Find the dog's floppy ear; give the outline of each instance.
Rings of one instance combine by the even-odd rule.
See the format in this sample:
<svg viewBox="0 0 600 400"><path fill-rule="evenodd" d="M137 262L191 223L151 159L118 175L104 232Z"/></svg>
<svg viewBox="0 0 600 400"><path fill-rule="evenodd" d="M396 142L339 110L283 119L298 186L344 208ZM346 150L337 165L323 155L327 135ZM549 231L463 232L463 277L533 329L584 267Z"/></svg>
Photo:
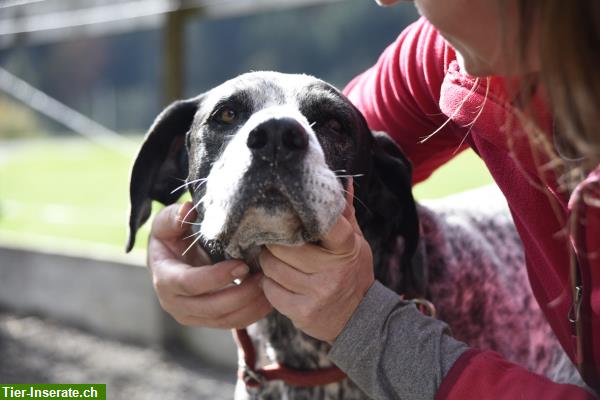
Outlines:
<svg viewBox="0 0 600 400"><path fill-rule="evenodd" d="M174 189L181 185L188 175L188 164L185 141L186 135L190 128L201 100L201 96L195 98L177 101L170 105L158 115L150 128L138 153L132 168L130 180L130 201L129 234L125 251L129 252L133 247L137 230L144 224L151 214L151 206L152 200L157 200L166 205L176 202L180 196L180 193L172 193Z"/></svg>
<svg viewBox="0 0 600 400"><path fill-rule="evenodd" d="M373 161L374 177L379 182L371 182L378 187L370 193L368 202L384 219L386 223L392 226L392 234L403 236L404 242L404 250L401 262L402 292L408 296L421 296L425 293L427 282L427 272L425 266L415 257L419 242L419 222L416 205L412 192L412 166L399 147L387 134L380 132L373 132L374 142L372 157Z"/></svg>

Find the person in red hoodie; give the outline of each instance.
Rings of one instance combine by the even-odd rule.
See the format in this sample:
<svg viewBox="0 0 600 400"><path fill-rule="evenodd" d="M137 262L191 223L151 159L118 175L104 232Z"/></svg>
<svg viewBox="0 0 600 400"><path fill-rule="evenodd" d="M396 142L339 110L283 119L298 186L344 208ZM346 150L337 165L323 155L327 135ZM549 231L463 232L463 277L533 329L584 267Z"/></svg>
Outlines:
<svg viewBox="0 0 600 400"><path fill-rule="evenodd" d="M424 17L406 29L383 53L376 64L351 82L344 91L365 116L372 129L386 131L396 140L413 163L415 183L423 180L462 149L470 147L482 158L505 196L524 245L529 278L534 295L566 353L577 366L589 387L598 392L600 384L600 93L600 3L595 1L525 0L415 0L416 6ZM374 280L370 249L357 226L350 205L324 240L330 248L270 246L260 256L264 274L254 274L235 287L227 287L232 278L244 277L249 269L238 261L228 261L203 268L190 268L191 260L181 259L177 252L184 228L176 219L188 213L188 205L167 207L155 218L149 248L149 263L161 304L181 323L225 328L242 327L261 318L273 307L289 317L305 333L333 344L329 357L373 398L511 398L577 399L594 398L591 392L575 386L556 383L507 361L495 352L472 349L449 336L442 322L423 317L418 330L413 323L419 316L393 293ZM379 0L379 4L390 5L398 0Z"/></svg>

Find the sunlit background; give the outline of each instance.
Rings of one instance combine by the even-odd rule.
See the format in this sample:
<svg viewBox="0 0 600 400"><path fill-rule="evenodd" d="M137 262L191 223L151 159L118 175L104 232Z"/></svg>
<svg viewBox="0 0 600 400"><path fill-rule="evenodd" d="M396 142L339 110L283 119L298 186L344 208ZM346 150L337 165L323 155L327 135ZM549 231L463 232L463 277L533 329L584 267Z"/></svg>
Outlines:
<svg viewBox="0 0 600 400"><path fill-rule="evenodd" d="M268 70L309 73L342 87L354 76L371 65L381 52L416 15L412 5L382 9L365 0L331 1L304 1L318 5L278 10L282 5L235 7L229 3L270 3L257 1L236 2L232 1L190 2L177 21L181 26L181 53L176 55L166 42L165 14L159 3L172 4L177 2L145 1L47 1L10 1L0 9L0 65L3 69L0 106L0 236L18 235L21 240L61 238L122 246L125 238L128 169L141 136L170 97L193 96L241 73L253 70ZM451 175L416 191L419 198L428 198L479 185L487 179L482 168L482 176ZM165 71L169 68L168 56L182 58L180 88L169 88L170 83ZM89 124L66 126L64 122L77 125L77 121L50 101L38 101L42 93L91 119ZM190 4L213 3L214 17L204 16L202 10ZM471 169L472 154L459 159L459 164Z"/></svg>
<svg viewBox="0 0 600 400"><path fill-rule="evenodd" d="M131 161L146 129L165 104L174 99L196 95L229 78L254 69L313 74L342 88L351 78L373 64L380 53L417 15L411 3L384 9L366 0L180 0L8 0L0 2L0 305L5 311L0 316L0 369L0 381L105 380L114 390L110 398L139 398L127 391L127 385L140 385L138 366L159 363L153 356L177 364L183 373L171 379L200 379L194 374L201 370L210 376L212 361L229 371L230 364L200 350L191 358L206 361L200 366L172 355L178 352L146 354L145 347L119 350L122 341L164 351L164 344L191 334L177 328L158 310L145 270L133 284L111 275L112 267L100 267L102 272L80 273L44 265L44 261L67 256L54 263L61 265L88 259L125 266L141 266L148 230L140 232L135 255L123 257L128 209L128 178ZM475 155L467 151L415 189L418 199L435 198L485 184L491 180ZM115 321L110 320L129 297L136 299L135 285L146 285L141 291L152 300L155 335L136 332L134 325L112 329L106 326L142 316L124 314ZM60 341L61 329L79 339L70 341L77 344L72 369L45 337ZM105 345L105 353L114 356L98 359L99 349L87 335L99 335L97 340L118 340ZM195 398L216 398L209 382L205 393L196 385L188 388ZM176 392L161 386L161 399ZM126 361L116 356L134 352ZM95 268L83 261L81 268ZM84 374L85 368L98 373ZM142 307L136 303L126 307Z"/></svg>

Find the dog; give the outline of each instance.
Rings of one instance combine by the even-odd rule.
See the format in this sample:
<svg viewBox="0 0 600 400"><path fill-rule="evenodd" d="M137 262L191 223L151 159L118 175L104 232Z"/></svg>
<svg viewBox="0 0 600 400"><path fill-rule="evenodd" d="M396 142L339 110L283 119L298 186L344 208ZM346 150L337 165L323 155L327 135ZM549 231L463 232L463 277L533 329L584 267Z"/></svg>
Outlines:
<svg viewBox="0 0 600 400"><path fill-rule="evenodd" d="M448 323L455 337L477 347L499 351L509 359L538 372L557 378L556 367L565 357L529 290L522 247L506 206L494 214L476 213L471 206L454 213L451 208L436 211L427 205L417 205L412 194L411 164L388 135L371 131L361 113L334 86L308 75L290 75L273 72L253 72L241 75L194 98L175 102L159 114L147 134L132 168L130 187L131 204L127 250L133 247L137 230L150 216L152 199L168 205L178 200L182 188L188 188L199 216L192 227L197 243L207 251L215 262L231 258L243 259L255 270L260 269L256 258L264 244L298 245L309 242L318 243L343 211L349 176L354 178L356 219L372 249L375 277L391 289L409 298L426 296L436 305L440 317ZM247 329L256 349L258 364L275 361L289 368L308 370L333 367L327 356L329 345L303 334L284 316L275 311ZM279 399L362 399L367 397L350 379L317 387L294 386L278 380L264 382L252 389L240 381L236 390L236 398ZM573 371L567 361L562 371Z"/></svg>

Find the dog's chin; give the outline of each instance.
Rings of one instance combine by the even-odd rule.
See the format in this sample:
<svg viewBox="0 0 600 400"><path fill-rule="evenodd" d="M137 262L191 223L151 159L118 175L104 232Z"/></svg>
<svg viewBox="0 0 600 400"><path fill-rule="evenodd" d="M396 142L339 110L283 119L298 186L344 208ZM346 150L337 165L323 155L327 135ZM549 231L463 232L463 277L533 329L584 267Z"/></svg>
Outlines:
<svg viewBox="0 0 600 400"><path fill-rule="evenodd" d="M220 207L211 207L205 210L200 230L205 240L212 248L220 250L225 257L240 259L252 263L264 245L277 244L295 246L318 241L329 231L343 210L343 197L336 198L332 195L330 201L325 202L321 199L328 197L323 194L317 195L300 191L280 185L263 185L260 190L255 190L249 193L242 190L231 204Z"/></svg>
<svg viewBox="0 0 600 400"><path fill-rule="evenodd" d="M262 246L270 244L277 244L295 246L310 242L316 242L327 233L335 219L324 221L318 220L307 204L302 201L291 198L278 191L270 190L266 201L264 197L251 202L250 206L244 208L237 206L237 212L233 213L237 218L230 218L217 240L228 257L244 259L249 262L257 256Z"/></svg>
<svg viewBox="0 0 600 400"><path fill-rule="evenodd" d="M229 238L223 241L225 253L230 257L247 259L252 257L259 251L261 246L268 244L301 245L316 238L320 232L312 232L306 228L298 214L288 205L276 207L268 207L256 206L248 208L245 212Z"/></svg>

